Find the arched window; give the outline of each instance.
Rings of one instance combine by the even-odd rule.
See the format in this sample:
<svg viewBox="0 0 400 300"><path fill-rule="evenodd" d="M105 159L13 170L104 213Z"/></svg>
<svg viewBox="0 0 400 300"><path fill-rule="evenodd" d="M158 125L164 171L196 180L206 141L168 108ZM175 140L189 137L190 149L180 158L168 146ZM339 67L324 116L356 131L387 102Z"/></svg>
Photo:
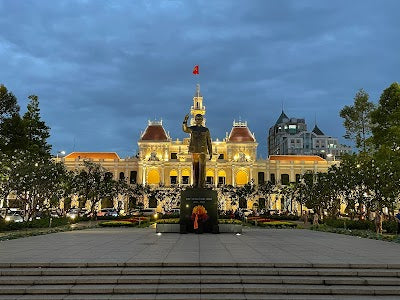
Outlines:
<svg viewBox="0 0 400 300"><path fill-rule="evenodd" d="M236 184L239 185L244 185L248 183L249 182L248 178L248 174L245 171L241 170L236 173Z"/></svg>
<svg viewBox="0 0 400 300"><path fill-rule="evenodd" d="M226 183L226 172L223 170L219 170L218 173L218 184L219 186L227 184Z"/></svg>
<svg viewBox="0 0 400 300"><path fill-rule="evenodd" d="M170 177L170 184L173 185L178 183L177 180L178 176L178 172L175 170L171 170L169 175Z"/></svg>
<svg viewBox="0 0 400 300"><path fill-rule="evenodd" d="M160 182L160 175L158 171L159 170L153 169L148 172L147 181L148 184L159 184Z"/></svg>

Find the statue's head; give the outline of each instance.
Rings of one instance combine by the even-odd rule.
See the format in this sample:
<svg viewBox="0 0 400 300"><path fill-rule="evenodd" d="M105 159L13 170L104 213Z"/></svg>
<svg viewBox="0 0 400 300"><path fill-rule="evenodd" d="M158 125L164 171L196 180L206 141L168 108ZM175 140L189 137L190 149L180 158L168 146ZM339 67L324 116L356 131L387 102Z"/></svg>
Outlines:
<svg viewBox="0 0 400 300"><path fill-rule="evenodd" d="M195 119L195 124L199 126L200 125L202 125L203 121L203 115L201 114L196 114Z"/></svg>

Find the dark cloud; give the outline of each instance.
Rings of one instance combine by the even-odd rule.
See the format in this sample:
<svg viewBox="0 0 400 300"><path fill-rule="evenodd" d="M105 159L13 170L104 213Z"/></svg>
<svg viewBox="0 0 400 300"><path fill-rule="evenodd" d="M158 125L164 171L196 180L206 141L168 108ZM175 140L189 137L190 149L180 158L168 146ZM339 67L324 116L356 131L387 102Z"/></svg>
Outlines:
<svg viewBox="0 0 400 300"><path fill-rule="evenodd" d="M266 137L268 129L277 119L283 106L289 116L304 117L312 129L315 117L319 126L325 133L341 138L344 132L338 113L343 106L351 103L357 89L364 88L376 102L382 90L399 78L399 62L400 44L398 31L400 21L397 15L400 5L398 1L288 1L102 1L0 0L0 81L16 94L22 106L26 105L26 97L33 93L39 95L43 117L52 129L51 141L54 150L117 151L123 156L135 153L140 132L146 128L148 119L163 119L165 127L175 139L185 137L180 128L181 120L191 107L196 82L200 82L207 111L207 124L214 138L223 138L230 130L234 119L247 120L259 143L259 154L266 156ZM190 72L195 64L200 64L200 77L194 77Z"/></svg>

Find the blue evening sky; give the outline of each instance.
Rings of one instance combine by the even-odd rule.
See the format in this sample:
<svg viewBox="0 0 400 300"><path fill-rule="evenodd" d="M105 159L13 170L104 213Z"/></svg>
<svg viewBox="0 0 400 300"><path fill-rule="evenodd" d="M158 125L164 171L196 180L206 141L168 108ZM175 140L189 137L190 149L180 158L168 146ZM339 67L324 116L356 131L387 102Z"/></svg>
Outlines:
<svg viewBox="0 0 400 300"><path fill-rule="evenodd" d="M39 95L42 117L51 128L52 151L117 151L122 157L135 154L140 133L146 128L148 119L162 119L165 127L173 139L185 137L181 125L184 115L189 112L196 83L200 82L207 110L206 117L213 138L222 139L231 128L233 119L247 121L259 144L259 156L267 157L266 142L268 129L279 117L282 107L289 117L305 118L309 129L313 129L315 116L319 127L324 133L338 137L343 142L344 129L338 113L343 106L351 104L358 89L363 88L369 93L372 101L377 102L382 91L395 81L399 81L400 69L400 0L371 1L362 0L342 1L285 1L250 0L170 1L32 0L0 0L0 82L16 95L24 113L28 94ZM200 64L200 76L192 76L192 67Z"/></svg>

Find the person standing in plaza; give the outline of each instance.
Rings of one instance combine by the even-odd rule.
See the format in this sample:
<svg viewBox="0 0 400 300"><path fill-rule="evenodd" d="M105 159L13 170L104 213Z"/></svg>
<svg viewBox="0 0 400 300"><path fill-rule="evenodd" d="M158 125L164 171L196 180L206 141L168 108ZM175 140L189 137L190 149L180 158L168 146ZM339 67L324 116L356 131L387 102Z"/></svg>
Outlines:
<svg viewBox="0 0 400 300"><path fill-rule="evenodd" d="M376 233L378 234L382 234L383 228L382 230L383 220L383 214L379 211L376 212L375 221Z"/></svg>
<svg viewBox="0 0 400 300"><path fill-rule="evenodd" d="M395 216L395 218L397 222L397 234L399 234L400 236L400 208L398 212Z"/></svg>
<svg viewBox="0 0 400 300"><path fill-rule="evenodd" d="M313 225L319 225L319 224L318 221L319 223L319 218L318 213L314 213L313 220Z"/></svg>

